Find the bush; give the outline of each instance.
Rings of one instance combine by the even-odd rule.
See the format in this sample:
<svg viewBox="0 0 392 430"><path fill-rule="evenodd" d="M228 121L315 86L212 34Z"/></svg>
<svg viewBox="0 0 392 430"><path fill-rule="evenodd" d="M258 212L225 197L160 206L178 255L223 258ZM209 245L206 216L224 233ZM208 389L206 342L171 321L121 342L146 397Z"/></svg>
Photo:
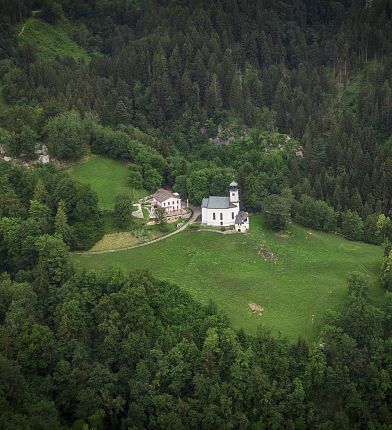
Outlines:
<svg viewBox="0 0 392 430"><path fill-rule="evenodd" d="M392 251L390 251L389 254L384 257L383 262L381 273L381 277L380 278L382 286L389 291L392 291Z"/></svg>
<svg viewBox="0 0 392 430"><path fill-rule="evenodd" d="M364 231L363 240L368 243L376 244L377 245L381 244L382 241L381 236L378 230L377 223L379 216L376 214L372 214L368 216L367 217L364 223Z"/></svg>
<svg viewBox="0 0 392 430"><path fill-rule="evenodd" d="M45 126L44 130L47 135L48 148L51 155L61 160L76 160L80 158L86 153L87 147L90 137L87 125L82 119L80 115L77 111L68 111L49 119Z"/></svg>
<svg viewBox="0 0 392 430"><path fill-rule="evenodd" d="M129 196L123 195L118 195L115 199L115 204L113 216L114 220L114 223L117 227L125 229L129 228L132 222L132 210L133 204L132 200Z"/></svg>
<svg viewBox="0 0 392 430"><path fill-rule="evenodd" d="M337 215L334 209L325 202L320 200L316 200L307 195L303 195L300 201L295 201L293 205L293 218L301 225L323 231L335 231L337 220Z"/></svg>
<svg viewBox="0 0 392 430"><path fill-rule="evenodd" d="M264 209L264 213L270 225L273 230L283 230L286 226L287 222L290 217L290 203L288 199L279 195L270 195L264 199L263 204Z"/></svg>
<svg viewBox="0 0 392 430"><path fill-rule="evenodd" d="M354 211L349 210L341 214L342 221L341 230L342 234L347 238L351 240L358 240L356 241L362 240L364 232L364 225L362 220L358 213Z"/></svg>

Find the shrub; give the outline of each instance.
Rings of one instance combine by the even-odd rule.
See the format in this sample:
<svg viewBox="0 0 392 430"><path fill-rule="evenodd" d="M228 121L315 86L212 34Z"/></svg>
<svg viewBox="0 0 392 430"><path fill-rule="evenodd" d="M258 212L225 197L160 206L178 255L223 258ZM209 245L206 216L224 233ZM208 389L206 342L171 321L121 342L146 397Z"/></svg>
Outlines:
<svg viewBox="0 0 392 430"><path fill-rule="evenodd" d="M288 199L279 195L270 195L264 199L263 204L264 209L264 213L273 230L283 230L286 226L287 222L290 217L290 203Z"/></svg>
<svg viewBox="0 0 392 430"><path fill-rule="evenodd" d="M343 235L347 238L351 240L362 240L364 232L364 225L362 220L358 213L354 211L349 210L341 214L342 221L341 230Z"/></svg>
<svg viewBox="0 0 392 430"><path fill-rule="evenodd" d="M324 231L334 231L336 227L337 215L334 209L325 202L320 200L316 200L307 195L303 195L300 201L295 201L293 205L293 216L296 222L304 226Z"/></svg>

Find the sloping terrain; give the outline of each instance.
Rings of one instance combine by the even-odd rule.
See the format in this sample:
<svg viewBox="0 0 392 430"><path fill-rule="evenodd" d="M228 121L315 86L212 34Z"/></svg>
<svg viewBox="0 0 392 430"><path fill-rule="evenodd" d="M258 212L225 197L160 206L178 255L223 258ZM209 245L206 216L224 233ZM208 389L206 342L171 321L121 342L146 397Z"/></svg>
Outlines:
<svg viewBox="0 0 392 430"><path fill-rule="evenodd" d="M382 255L381 247L348 241L338 236L310 230L291 224L287 235L277 235L266 229L260 216L251 217L251 232L247 235L224 235L208 232L184 232L159 243L133 250L100 255L76 255L75 261L79 267L102 270L114 265L127 271L138 269L150 270L155 276L178 283L202 303L207 303L211 299L228 314L236 328L242 327L253 334L257 326L262 323L276 334L280 332L294 341L300 335L309 340L315 340L321 328L323 316L329 309L338 310L347 297L346 284L347 274L352 271L366 272L375 283L370 296L378 302L382 296L382 289L376 284L376 280ZM254 302L265 310L260 314L252 312L248 306ZM273 260L265 256L272 255L261 252L267 248L274 256Z"/></svg>

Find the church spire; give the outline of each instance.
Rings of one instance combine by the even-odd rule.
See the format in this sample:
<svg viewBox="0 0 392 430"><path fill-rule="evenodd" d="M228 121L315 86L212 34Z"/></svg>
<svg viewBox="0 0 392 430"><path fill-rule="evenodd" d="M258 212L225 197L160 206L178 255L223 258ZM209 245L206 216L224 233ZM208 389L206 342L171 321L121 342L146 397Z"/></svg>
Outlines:
<svg viewBox="0 0 392 430"><path fill-rule="evenodd" d="M232 181L229 186L229 191L230 203L232 203L238 205L239 203L239 195L238 184L234 181Z"/></svg>

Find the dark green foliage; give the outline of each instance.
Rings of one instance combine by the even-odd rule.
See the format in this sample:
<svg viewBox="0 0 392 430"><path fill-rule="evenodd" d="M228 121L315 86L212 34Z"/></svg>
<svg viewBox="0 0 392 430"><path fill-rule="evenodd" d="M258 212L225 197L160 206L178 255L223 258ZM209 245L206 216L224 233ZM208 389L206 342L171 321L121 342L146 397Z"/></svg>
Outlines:
<svg viewBox="0 0 392 430"><path fill-rule="evenodd" d="M323 201L313 199L311 196L303 195L300 202L295 201L293 205L293 217L295 221L305 226L324 231L334 231L336 227L337 215L333 208Z"/></svg>
<svg viewBox="0 0 392 430"><path fill-rule="evenodd" d="M69 111L50 119L45 126L45 131L48 141L48 146L50 154L61 160L76 160L86 153L87 146L90 138L86 124L82 120L79 113L75 111Z"/></svg>
<svg viewBox="0 0 392 430"><path fill-rule="evenodd" d="M67 244L71 243L71 229L68 223L68 218L67 216L65 204L62 199L58 204L57 210L54 221L54 230L55 234L62 238L63 241Z"/></svg>
<svg viewBox="0 0 392 430"><path fill-rule="evenodd" d="M114 224L118 227L122 229L128 229L132 222L132 212L133 204L132 200L129 196L123 195L119 195L115 197L114 211L113 214Z"/></svg>
<svg viewBox="0 0 392 430"><path fill-rule="evenodd" d="M365 428L370 421L376 426L388 426L391 417L387 406L391 391L389 375L383 364L387 361L389 316L369 303L364 292L365 280L360 274L352 274L349 279L350 296L341 313L329 320L319 341L310 348L301 338L294 344L273 337L261 327L254 336L233 332L224 314L219 314L214 303L204 309L177 287L165 282L156 280L144 273L134 273L127 277L113 270L101 275L94 271L78 273L58 287L39 290L38 296L30 284L13 282L5 275L0 280L0 368L3 376L0 382L1 408L0 425L5 428L12 423L18 427L25 421L38 428L83 427L84 423L96 428L123 428L131 425L135 428L171 428L174 422L180 428L251 428L262 424L270 428L287 428L288 422L292 428L315 428L328 425ZM265 395L270 399L268 408L255 407L265 401Z"/></svg>
<svg viewBox="0 0 392 430"><path fill-rule="evenodd" d="M270 195L263 200L263 211L271 226L275 230L282 230L286 227L287 222L290 218L290 203L288 199L282 196L278 195Z"/></svg>
<svg viewBox="0 0 392 430"><path fill-rule="evenodd" d="M30 250L34 248L32 238L40 235L54 232L61 235L68 245L74 249L84 249L92 247L103 235L103 223L102 216L98 209L98 201L96 196L89 187L81 184L70 178L67 174L55 172L48 168L29 170L0 161L0 181L3 185L5 192L0 192L0 220L3 230L4 240L8 244L4 250L11 258L19 260L21 267L26 263L23 256L25 252L29 255Z"/></svg>
<svg viewBox="0 0 392 430"><path fill-rule="evenodd" d="M131 187L137 189L141 189L143 186L143 178L140 166L132 164L129 167L129 179Z"/></svg>
<svg viewBox="0 0 392 430"><path fill-rule="evenodd" d="M377 214L370 214L372 215L368 215L364 222L364 234L363 238L365 242L371 243L379 245L381 243L381 239L379 229L377 224L378 222L378 218Z"/></svg>
<svg viewBox="0 0 392 430"><path fill-rule="evenodd" d="M392 250L384 256L381 272L381 276L380 280L383 287L390 291L392 291Z"/></svg>
<svg viewBox="0 0 392 430"><path fill-rule="evenodd" d="M351 240L362 240L364 232L364 226L363 222L358 213L349 210L341 214L341 230L343 235L347 238Z"/></svg>
<svg viewBox="0 0 392 430"><path fill-rule="evenodd" d="M72 272L72 267L68 250L68 249L62 240L63 239L47 235L39 237L36 241L36 247L38 256L37 271L39 279L39 282L44 282L50 284L61 284L69 278Z"/></svg>
<svg viewBox="0 0 392 430"><path fill-rule="evenodd" d="M35 146L37 142L38 138L37 133L28 126L23 126L19 132L13 134L10 139L8 146L9 152L12 156L22 156L29 159L34 156Z"/></svg>
<svg viewBox="0 0 392 430"><path fill-rule="evenodd" d="M63 15L63 11L61 5L57 2L54 0L42 0L41 5L41 9L39 13L39 17L48 22L52 24L56 23Z"/></svg>
<svg viewBox="0 0 392 430"><path fill-rule="evenodd" d="M165 209L161 207L157 207L155 210L155 217L156 215L155 221L161 231L165 231L167 228L167 218Z"/></svg>
<svg viewBox="0 0 392 430"><path fill-rule="evenodd" d="M223 168L216 168L204 168L192 171L187 178L186 186L189 199L195 204L200 204L203 198L210 195L228 195L228 187L233 177L233 173L231 169Z"/></svg>

